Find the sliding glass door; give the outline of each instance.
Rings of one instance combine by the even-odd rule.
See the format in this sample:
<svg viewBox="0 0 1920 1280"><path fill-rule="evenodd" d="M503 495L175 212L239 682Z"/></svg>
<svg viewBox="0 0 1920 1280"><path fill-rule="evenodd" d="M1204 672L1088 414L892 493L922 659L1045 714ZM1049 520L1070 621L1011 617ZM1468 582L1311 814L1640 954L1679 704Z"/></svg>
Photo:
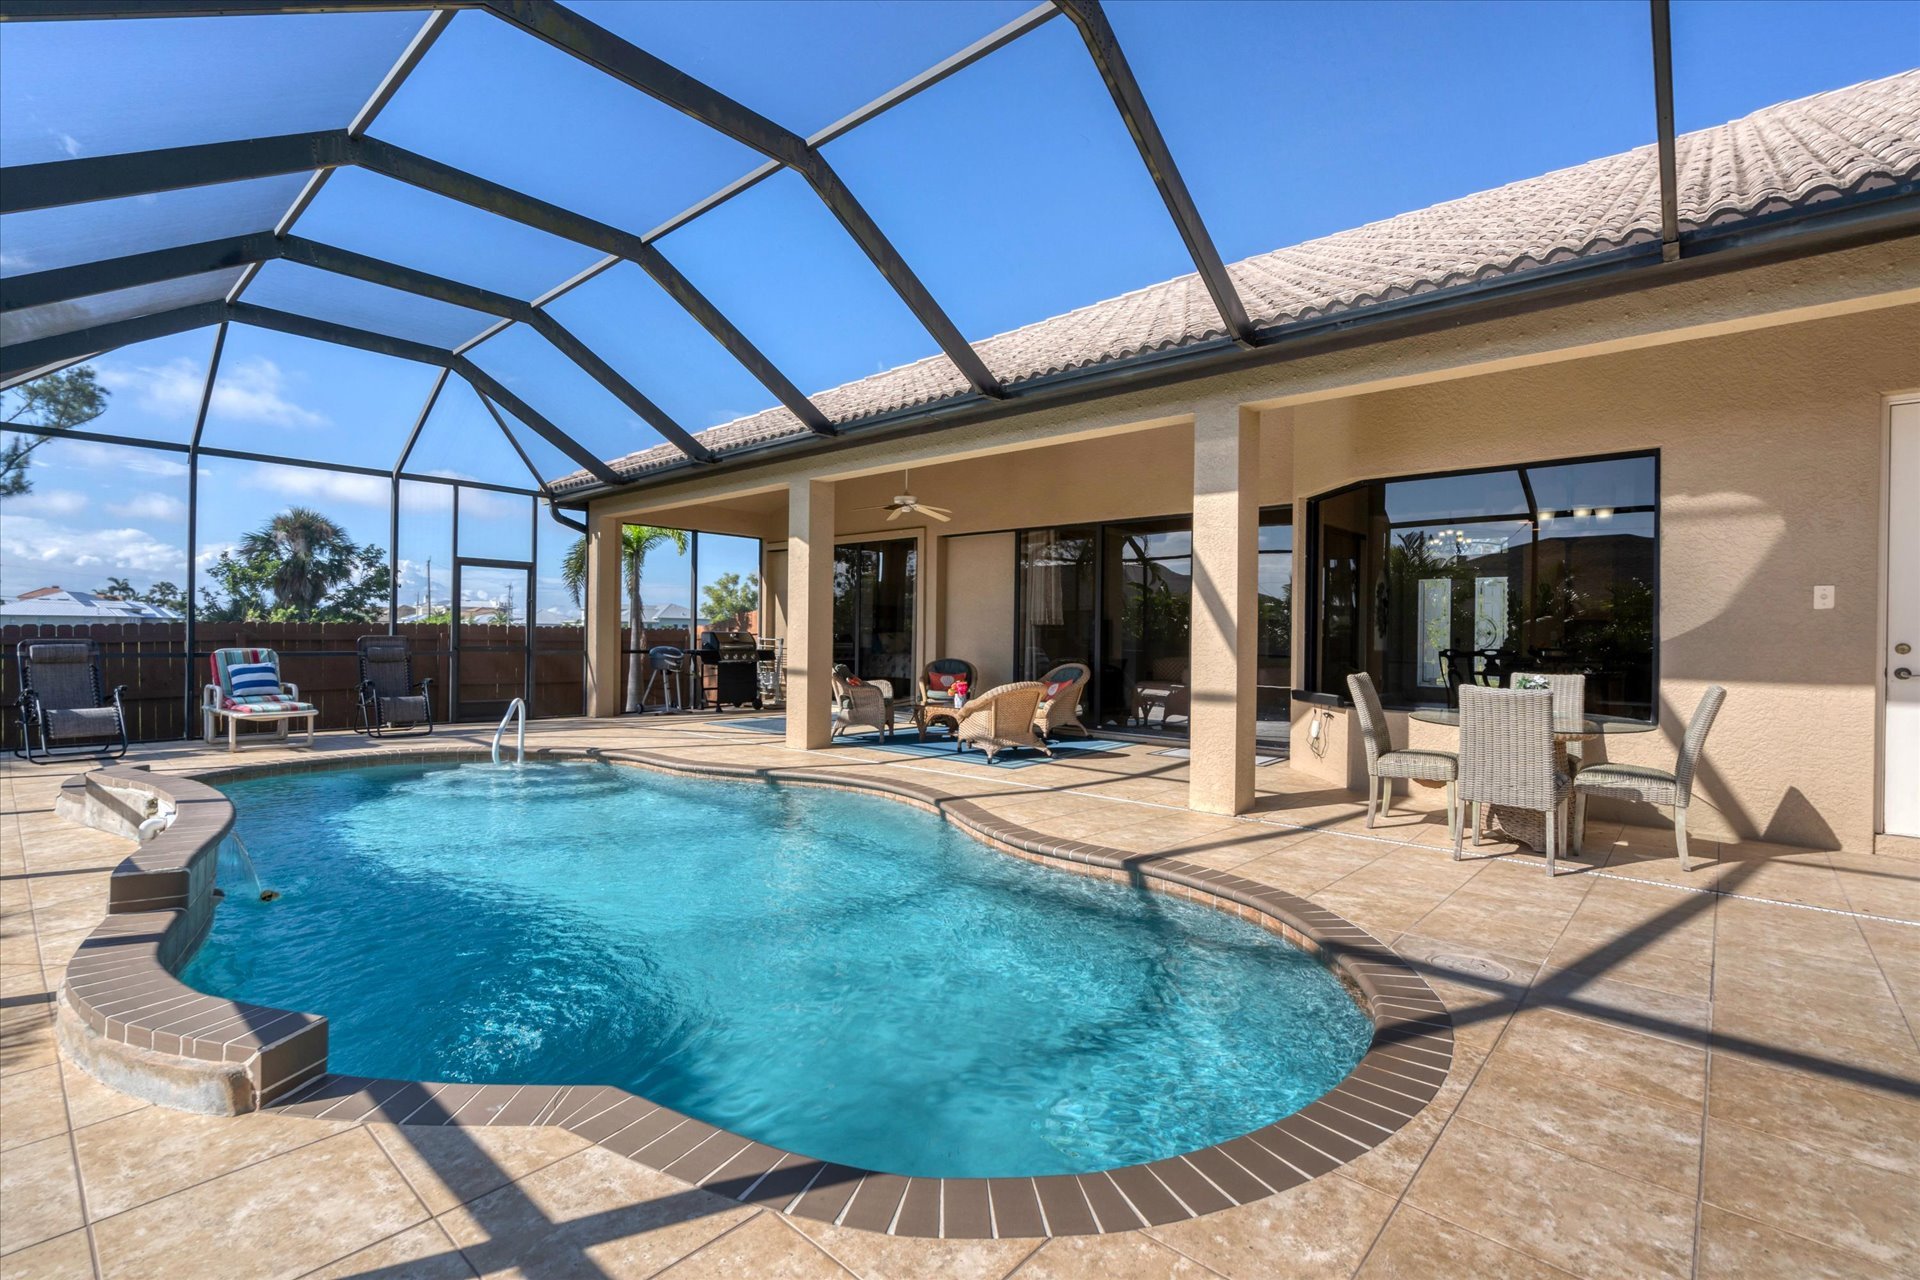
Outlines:
<svg viewBox="0 0 1920 1280"><path fill-rule="evenodd" d="M834 662L846 665L857 678L892 680L897 694L910 691L915 677L914 651L918 539L900 538L835 547L834 582Z"/></svg>

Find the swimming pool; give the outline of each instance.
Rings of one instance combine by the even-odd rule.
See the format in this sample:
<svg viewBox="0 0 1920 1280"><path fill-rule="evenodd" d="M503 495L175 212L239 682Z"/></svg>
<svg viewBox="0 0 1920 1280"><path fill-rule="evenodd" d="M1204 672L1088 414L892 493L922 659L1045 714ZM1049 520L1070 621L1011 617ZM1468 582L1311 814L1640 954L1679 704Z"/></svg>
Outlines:
<svg viewBox="0 0 1920 1280"><path fill-rule="evenodd" d="M1368 1048L1373 1023L1323 964L1265 930L1202 906L1001 856L931 815L877 797L769 784L679 778L596 764L506 766L391 765L268 777L224 784L263 880L283 896L271 904L230 896L182 978L201 991L327 1015L334 1072L425 1080L614 1085L769 1145L857 1167L928 1177L1024 1176L1097 1170L1151 1160L1230 1139L1298 1110L1340 1082Z"/></svg>

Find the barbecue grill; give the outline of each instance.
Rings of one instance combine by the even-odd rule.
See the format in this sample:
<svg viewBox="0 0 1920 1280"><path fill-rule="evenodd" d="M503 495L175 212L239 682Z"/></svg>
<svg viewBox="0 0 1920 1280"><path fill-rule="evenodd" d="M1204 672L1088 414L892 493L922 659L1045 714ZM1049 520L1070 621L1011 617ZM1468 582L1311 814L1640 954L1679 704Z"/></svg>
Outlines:
<svg viewBox="0 0 1920 1280"><path fill-rule="evenodd" d="M708 632L700 642L700 686L704 703L718 713L725 705L762 707L757 669L758 645L753 636Z"/></svg>

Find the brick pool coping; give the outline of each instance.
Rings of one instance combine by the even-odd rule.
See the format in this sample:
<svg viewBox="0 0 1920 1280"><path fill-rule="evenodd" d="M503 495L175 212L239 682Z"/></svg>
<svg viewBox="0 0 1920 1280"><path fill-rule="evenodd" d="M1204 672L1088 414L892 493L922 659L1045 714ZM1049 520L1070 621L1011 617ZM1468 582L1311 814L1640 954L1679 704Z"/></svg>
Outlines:
<svg viewBox="0 0 1920 1280"><path fill-rule="evenodd" d="M236 1112L271 1105L277 1114L422 1125L558 1125L617 1154L729 1199L828 1223L902 1236L965 1239L1096 1234L1180 1221L1266 1198L1334 1170L1385 1142L1436 1097L1453 1063L1451 1017L1423 977L1386 946L1336 913L1253 880L1174 858L1137 856L1089 842L1056 839L907 779L856 778L825 768L767 768L687 762L646 750L542 750L532 759L591 762L744 782L821 787L883 795L940 815L988 846L1028 860L1187 898L1263 926L1319 958L1343 981L1375 1026L1369 1051L1341 1083L1302 1110L1246 1135L1182 1155L1096 1173L1028 1178L914 1178L853 1168L767 1146L609 1086L437 1084L328 1075L325 1018L201 995L177 979L211 922L214 858L233 821L231 803L207 783L380 764L473 762L490 757L476 748L421 747L344 753L302 760L195 770L192 777L161 775L123 764L72 779L169 796L180 810L174 825L130 856L112 874L108 914L70 964L62 994L101 1047L190 1060L235 1073Z"/></svg>

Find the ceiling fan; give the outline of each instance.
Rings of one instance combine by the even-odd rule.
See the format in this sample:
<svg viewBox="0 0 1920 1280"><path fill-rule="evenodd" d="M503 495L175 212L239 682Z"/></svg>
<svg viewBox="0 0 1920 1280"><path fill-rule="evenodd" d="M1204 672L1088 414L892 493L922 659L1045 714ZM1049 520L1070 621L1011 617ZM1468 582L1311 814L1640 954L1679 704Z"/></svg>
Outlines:
<svg viewBox="0 0 1920 1280"><path fill-rule="evenodd" d="M918 513L940 522L948 522L951 518L951 510L921 501L910 492L910 471L903 471L902 489L908 491L897 495L884 506L863 508L863 510L885 510L890 512L886 519L891 522L908 513Z"/></svg>

